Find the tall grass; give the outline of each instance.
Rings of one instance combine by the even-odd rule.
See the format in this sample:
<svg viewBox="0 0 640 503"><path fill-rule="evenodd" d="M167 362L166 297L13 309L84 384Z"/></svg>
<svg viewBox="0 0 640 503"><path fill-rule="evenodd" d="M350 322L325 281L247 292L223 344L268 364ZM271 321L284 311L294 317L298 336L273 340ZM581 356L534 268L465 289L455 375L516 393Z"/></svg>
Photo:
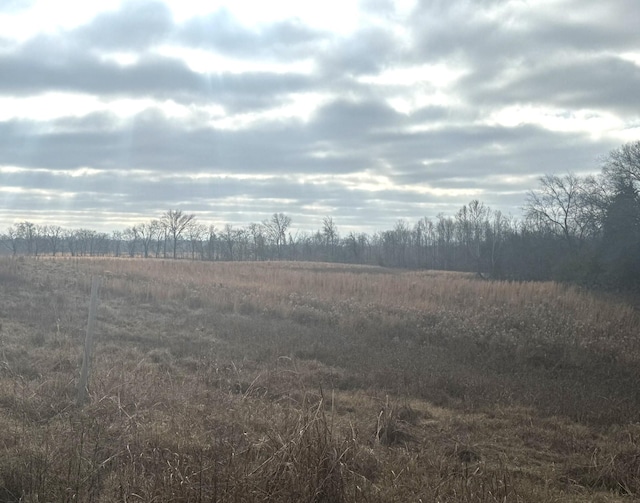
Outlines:
<svg viewBox="0 0 640 503"><path fill-rule="evenodd" d="M0 260L0 265L0 501L586 501L619 501L639 495L637 428L634 422L639 418L637 312L630 303L553 283L484 282L466 274L397 271L368 267L288 263L203 263L184 261L110 259ZM97 341L88 407L75 408L75 390L93 273L103 275Z"/></svg>

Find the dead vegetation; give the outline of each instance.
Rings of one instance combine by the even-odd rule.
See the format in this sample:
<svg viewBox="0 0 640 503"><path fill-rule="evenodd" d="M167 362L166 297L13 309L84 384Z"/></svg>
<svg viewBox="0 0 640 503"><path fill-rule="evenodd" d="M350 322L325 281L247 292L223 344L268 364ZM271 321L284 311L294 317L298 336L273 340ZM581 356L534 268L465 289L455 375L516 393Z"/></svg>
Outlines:
<svg viewBox="0 0 640 503"><path fill-rule="evenodd" d="M47 260L1 259L0 272L0 501L214 501L351 502L426 501L439 502L630 501L640 496L639 428L640 317L630 304L553 283L514 283L483 281L463 274L394 271L375 268L316 264L258 263L211 263L123 259ZM91 275L103 276L89 405L80 410L74 405L88 306Z"/></svg>

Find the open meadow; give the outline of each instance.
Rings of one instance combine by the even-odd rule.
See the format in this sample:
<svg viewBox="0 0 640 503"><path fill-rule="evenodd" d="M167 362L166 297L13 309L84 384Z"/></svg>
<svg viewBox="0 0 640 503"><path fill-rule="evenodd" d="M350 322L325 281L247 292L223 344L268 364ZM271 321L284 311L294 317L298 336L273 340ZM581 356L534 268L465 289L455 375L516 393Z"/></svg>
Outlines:
<svg viewBox="0 0 640 503"><path fill-rule="evenodd" d="M493 282L460 273L397 270L332 264L280 262L222 263L146 259L0 258L0 502L534 502L633 501L640 498L640 312L628 301L554 283ZM102 276L88 403L82 409L75 404L86 328L91 277Z"/></svg>

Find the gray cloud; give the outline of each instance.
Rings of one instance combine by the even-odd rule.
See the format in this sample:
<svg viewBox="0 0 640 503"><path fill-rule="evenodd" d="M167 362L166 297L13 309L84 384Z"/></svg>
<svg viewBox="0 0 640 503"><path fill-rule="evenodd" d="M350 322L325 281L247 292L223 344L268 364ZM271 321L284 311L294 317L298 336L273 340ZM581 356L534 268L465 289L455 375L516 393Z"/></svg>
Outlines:
<svg viewBox="0 0 640 503"><path fill-rule="evenodd" d="M442 2L420 1L406 21L387 0L362 0L366 20L355 32L341 35L312 28L293 18L250 28L226 9L178 23L163 2L124 2L120 11L103 13L84 26L56 34L41 34L23 43L0 38L0 96L29 98L50 91L88 94L106 101L116 98L172 100L194 112L184 118L164 116L159 105L125 119L107 111L40 121L29 117L0 121L0 166L16 166L24 169L0 171L0 188L26 188L27 192L5 191L0 202L0 225L31 214L85 222L82 211L103 214L108 223L146 217L178 204L211 220L235 223L260 220L275 211L289 212L299 226L318 226L325 210L337 220L370 230L388 227L397 219L451 213L475 196L504 213L517 213L536 175L598 169L597 158L620 143L610 132L593 135L587 130L559 133L542 124L507 127L488 123L490 113L511 105L557 109L568 116L588 109L610 114L629 127L638 124L640 67L621 54L640 48L639 8L620 0L606 2L563 0L549 7L499 0ZM160 56L155 50L161 44L197 49L248 62L289 64L311 59L314 69L307 73L269 71L197 73L177 57ZM369 84L363 77L377 77L386 70L435 62L465 73L444 89L429 83ZM288 104L299 93L320 94L323 103L305 117L278 117L272 110ZM203 105L217 105L234 118L257 117L232 130L213 126L206 112L198 112ZM411 113L400 113L389 104L400 95L417 103ZM106 57L112 52L135 53L137 60L122 66ZM432 99L437 92L447 94L448 100Z"/></svg>
<svg viewBox="0 0 640 503"><path fill-rule="evenodd" d="M222 8L210 15L189 20L176 28L176 40L183 44L200 48L215 50L223 54L252 60L266 58L270 60L283 60L287 61L311 57L318 43L327 36L317 31L310 29L297 20L289 19L281 21L260 29L250 29L245 27L228 11Z"/></svg>
<svg viewBox="0 0 640 503"><path fill-rule="evenodd" d="M321 69L329 79L343 79L361 75L376 74L389 65L398 54L400 41L396 39L388 29L377 27L360 29L360 30L347 37L334 40L330 45L320 52L318 59Z"/></svg>
<svg viewBox="0 0 640 503"><path fill-rule="evenodd" d="M68 38L83 46L96 49L119 50L136 50L145 49L167 40L172 34L174 30L174 20L171 11L165 4L155 1L124 1L120 11L103 13L97 16L89 25L82 27L70 34Z"/></svg>
<svg viewBox="0 0 640 503"><path fill-rule="evenodd" d="M0 55L0 71L4 77L0 82L0 92L7 94L22 95L29 95L53 90L60 91L130 96L194 96L206 89L204 81L188 69L184 63L173 59L147 56L135 65L123 67L111 62L100 62L90 55L81 53L76 49L65 51L64 47L58 52L56 42L45 39L37 39L13 54Z"/></svg>
<svg viewBox="0 0 640 503"><path fill-rule="evenodd" d="M101 62L89 56L73 53L66 58L42 57L36 48L29 47L21 53L10 55L0 55L0 73L4 76L0 83L0 93L27 96L48 91L78 92L113 97L152 97L163 100L169 99L186 104L220 104L233 113L277 105L285 94L310 90L314 81L311 77L298 74L278 74L263 72L250 72L239 74L223 72L206 75L194 73L182 62L172 58L153 56L143 57L136 65L122 66L112 62ZM34 45L49 45L45 40ZM39 54L37 58L29 59L33 53Z"/></svg>
<svg viewBox="0 0 640 503"><path fill-rule="evenodd" d="M498 89L477 93L485 100L491 100L495 103L525 102L555 105L572 109L589 108L607 110L615 110L618 114L638 117L640 110L640 95L637 91L640 87L640 67L628 61L616 57L603 56L564 63L562 66L551 66L527 72Z"/></svg>
<svg viewBox="0 0 640 503"><path fill-rule="evenodd" d="M402 116L383 103L371 101L361 102L354 102L346 100L337 100L323 107L316 113L311 127L318 138L325 139L339 140L345 143L349 143L353 140L360 141L365 137L381 130L400 127L405 121Z"/></svg>
<svg viewBox="0 0 640 503"><path fill-rule="evenodd" d="M637 86L637 66L610 55L615 51L636 51L639 41L637 27L640 22L640 8L621 1L606 3L565 1L562 11L559 7L546 10L533 4L515 15L488 20L483 13L506 2L462 2L445 3L422 2L414 15L413 30L417 57L426 61L445 61L449 59L463 63L469 72L456 88L474 104L497 103L513 100L527 101L539 95L540 101L551 102L560 94L560 104L568 106L586 106L593 99L597 107L612 105L629 104L630 90ZM594 16L587 15L592 9Z"/></svg>
<svg viewBox="0 0 640 503"><path fill-rule="evenodd" d="M63 132L33 132L34 124L22 121L0 124L0 164L26 166L49 170L3 175L5 183L13 179L13 185L73 192L101 192L134 196L139 208L149 199L150 207L188 199L195 208L220 198L243 196L256 200L276 198L297 200L300 204L340 207L370 204L364 192L347 188L337 180L331 185L296 184L286 177L294 175L340 175L374 170L401 186L441 189L477 189L499 205L500 192L528 191L527 181L519 185L500 183L499 177L561 172L591 163L598 154L613 146L604 142L576 150L575 145L585 141L577 135L559 135L534 127L452 127L412 134L391 131L402 122L387 108L360 104L343 107L337 102L327 106L307 125L292 123L246 131L217 130L210 128L186 128L158 113L142 113L124 125L106 113L80 119L65 119L56 124ZM399 190L385 189L375 193L376 200L402 201L403 205L436 202L444 198ZM211 179L193 179L186 176L197 173L243 175L267 173L275 177L267 180ZM73 176L55 171L70 170L87 166L107 171L91 176ZM325 158L310 156L310 153L327 151L336 153ZM150 170L155 175L126 174L132 170ZM371 133L365 126L379 124L383 132ZM466 202L469 196L462 196L449 206ZM350 134L351 130L362 131L359 135Z"/></svg>

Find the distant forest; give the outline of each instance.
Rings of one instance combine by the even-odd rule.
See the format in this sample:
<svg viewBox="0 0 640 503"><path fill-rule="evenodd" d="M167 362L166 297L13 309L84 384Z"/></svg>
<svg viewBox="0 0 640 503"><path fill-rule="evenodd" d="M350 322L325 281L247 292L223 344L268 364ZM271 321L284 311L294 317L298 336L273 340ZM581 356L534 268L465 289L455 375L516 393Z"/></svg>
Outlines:
<svg viewBox="0 0 640 503"><path fill-rule="evenodd" d="M570 173L563 176L547 175L540 179L538 187L530 192L523 203L523 219L508 217L476 200L464 206L453 216L438 215L435 219L423 218L413 224L400 219L392 229L371 234L352 232L341 236L337 223L330 217L324 218L321 229L314 232L291 232L291 217L276 212L270 219L244 227L204 225L193 215L180 210L169 210L159 218L110 234L87 229L70 230L56 225L38 225L27 220L11 226L0 235L5 252L15 255L49 255L163 258L222 261L261 261L272 260L321 261L401 267L475 272L482 276L502 279L571 281L592 287L640 291L640 141L626 144L610 152L603 160L601 174L583 177Z"/></svg>

